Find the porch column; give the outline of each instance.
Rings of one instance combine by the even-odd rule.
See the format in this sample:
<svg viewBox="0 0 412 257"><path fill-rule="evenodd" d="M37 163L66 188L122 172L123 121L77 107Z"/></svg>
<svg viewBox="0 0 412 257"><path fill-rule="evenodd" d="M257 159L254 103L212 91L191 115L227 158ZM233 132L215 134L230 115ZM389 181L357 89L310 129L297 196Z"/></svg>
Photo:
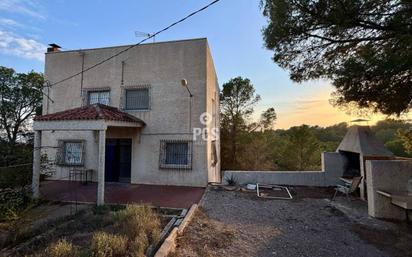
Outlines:
<svg viewBox="0 0 412 257"><path fill-rule="evenodd" d="M39 130L35 130L34 135L34 140L33 159L33 163L32 184L32 188L33 198L37 199L40 195L39 190L40 177L41 159L41 131Z"/></svg>
<svg viewBox="0 0 412 257"><path fill-rule="evenodd" d="M99 130L99 141L98 162L98 176L97 197L97 205L103 205L104 203L105 180L105 152L106 134L106 130Z"/></svg>

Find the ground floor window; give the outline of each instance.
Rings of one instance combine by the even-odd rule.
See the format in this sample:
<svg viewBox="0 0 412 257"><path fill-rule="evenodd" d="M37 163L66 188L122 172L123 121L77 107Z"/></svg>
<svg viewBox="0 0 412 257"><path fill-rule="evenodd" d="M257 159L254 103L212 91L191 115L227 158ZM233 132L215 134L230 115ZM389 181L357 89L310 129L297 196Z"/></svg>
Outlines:
<svg viewBox="0 0 412 257"><path fill-rule="evenodd" d="M190 141L176 140L162 140L160 143L160 168L171 169L191 169L192 165L192 144Z"/></svg>
<svg viewBox="0 0 412 257"><path fill-rule="evenodd" d="M58 164L62 165L75 166L79 166L83 165L84 161L84 142L82 141L71 141L59 140L58 144L59 144L57 155L57 158Z"/></svg>

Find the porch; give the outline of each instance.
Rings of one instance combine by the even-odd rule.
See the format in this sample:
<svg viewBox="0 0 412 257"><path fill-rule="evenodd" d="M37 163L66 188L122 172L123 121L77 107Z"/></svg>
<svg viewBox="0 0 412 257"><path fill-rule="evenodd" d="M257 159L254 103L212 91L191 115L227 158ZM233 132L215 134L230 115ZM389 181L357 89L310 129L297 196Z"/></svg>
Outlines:
<svg viewBox="0 0 412 257"><path fill-rule="evenodd" d="M139 132L146 125L143 121L127 113L121 111L116 108L100 104L94 104L59 112L35 117L33 125L34 137L33 171L32 188L34 198L40 197L39 182L41 170L41 149L54 148L60 149L61 153L57 152L54 162L61 167L75 167L95 170L97 184L93 187L95 196L93 199L99 206L105 204L105 185L107 181L118 181L125 180L130 181L130 170L131 140L121 143L118 139L114 142L109 140L106 146L107 135L130 132L138 139ZM57 133L65 133L60 137L55 138L51 135ZM89 150L84 151L84 146L89 141ZM81 134L81 139L78 138L79 134L73 134L77 132L83 132L89 134ZM124 161L120 162L120 154ZM65 179L64 176L56 179ZM41 135L48 131L49 134ZM49 144L43 144L50 140ZM106 147L108 151L108 155L106 155ZM91 201L92 198L86 197ZM88 159L85 158L85 152ZM106 165L108 171L106 174ZM57 141L58 145L54 145ZM116 168L116 172L112 171ZM70 138L68 141L66 137Z"/></svg>
<svg viewBox="0 0 412 257"><path fill-rule="evenodd" d="M143 203L158 207L179 208L188 208L193 204L199 202L204 192L205 188L193 187L170 186L160 185L150 185L121 183L105 183L104 198L106 204L114 204ZM61 181L52 181L50 180L41 182L40 187L40 192L43 198L52 201L67 202L90 203L95 203L97 199L97 183L89 183L85 185L79 182Z"/></svg>

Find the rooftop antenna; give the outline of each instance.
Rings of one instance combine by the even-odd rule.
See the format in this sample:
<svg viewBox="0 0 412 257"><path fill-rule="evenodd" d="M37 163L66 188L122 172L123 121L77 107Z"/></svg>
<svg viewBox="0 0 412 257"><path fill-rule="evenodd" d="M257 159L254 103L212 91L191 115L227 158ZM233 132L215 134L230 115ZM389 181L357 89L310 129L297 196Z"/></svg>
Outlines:
<svg viewBox="0 0 412 257"><path fill-rule="evenodd" d="M154 35L153 37L154 33L143 32L139 31L135 31L135 36L138 37L152 37L153 41L154 44L155 42L155 37Z"/></svg>

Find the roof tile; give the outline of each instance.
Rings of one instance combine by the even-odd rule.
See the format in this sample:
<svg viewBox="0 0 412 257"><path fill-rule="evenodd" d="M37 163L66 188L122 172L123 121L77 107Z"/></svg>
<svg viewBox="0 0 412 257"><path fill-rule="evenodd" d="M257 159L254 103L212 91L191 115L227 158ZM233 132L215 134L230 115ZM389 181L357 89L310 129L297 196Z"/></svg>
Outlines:
<svg viewBox="0 0 412 257"><path fill-rule="evenodd" d="M114 107L109 106L101 104L95 104L86 106L67 110L50 114L37 116L33 119L36 121L52 121L75 120L97 120L116 121L133 122L140 123L144 125L145 123L141 120L127 113L121 111Z"/></svg>

